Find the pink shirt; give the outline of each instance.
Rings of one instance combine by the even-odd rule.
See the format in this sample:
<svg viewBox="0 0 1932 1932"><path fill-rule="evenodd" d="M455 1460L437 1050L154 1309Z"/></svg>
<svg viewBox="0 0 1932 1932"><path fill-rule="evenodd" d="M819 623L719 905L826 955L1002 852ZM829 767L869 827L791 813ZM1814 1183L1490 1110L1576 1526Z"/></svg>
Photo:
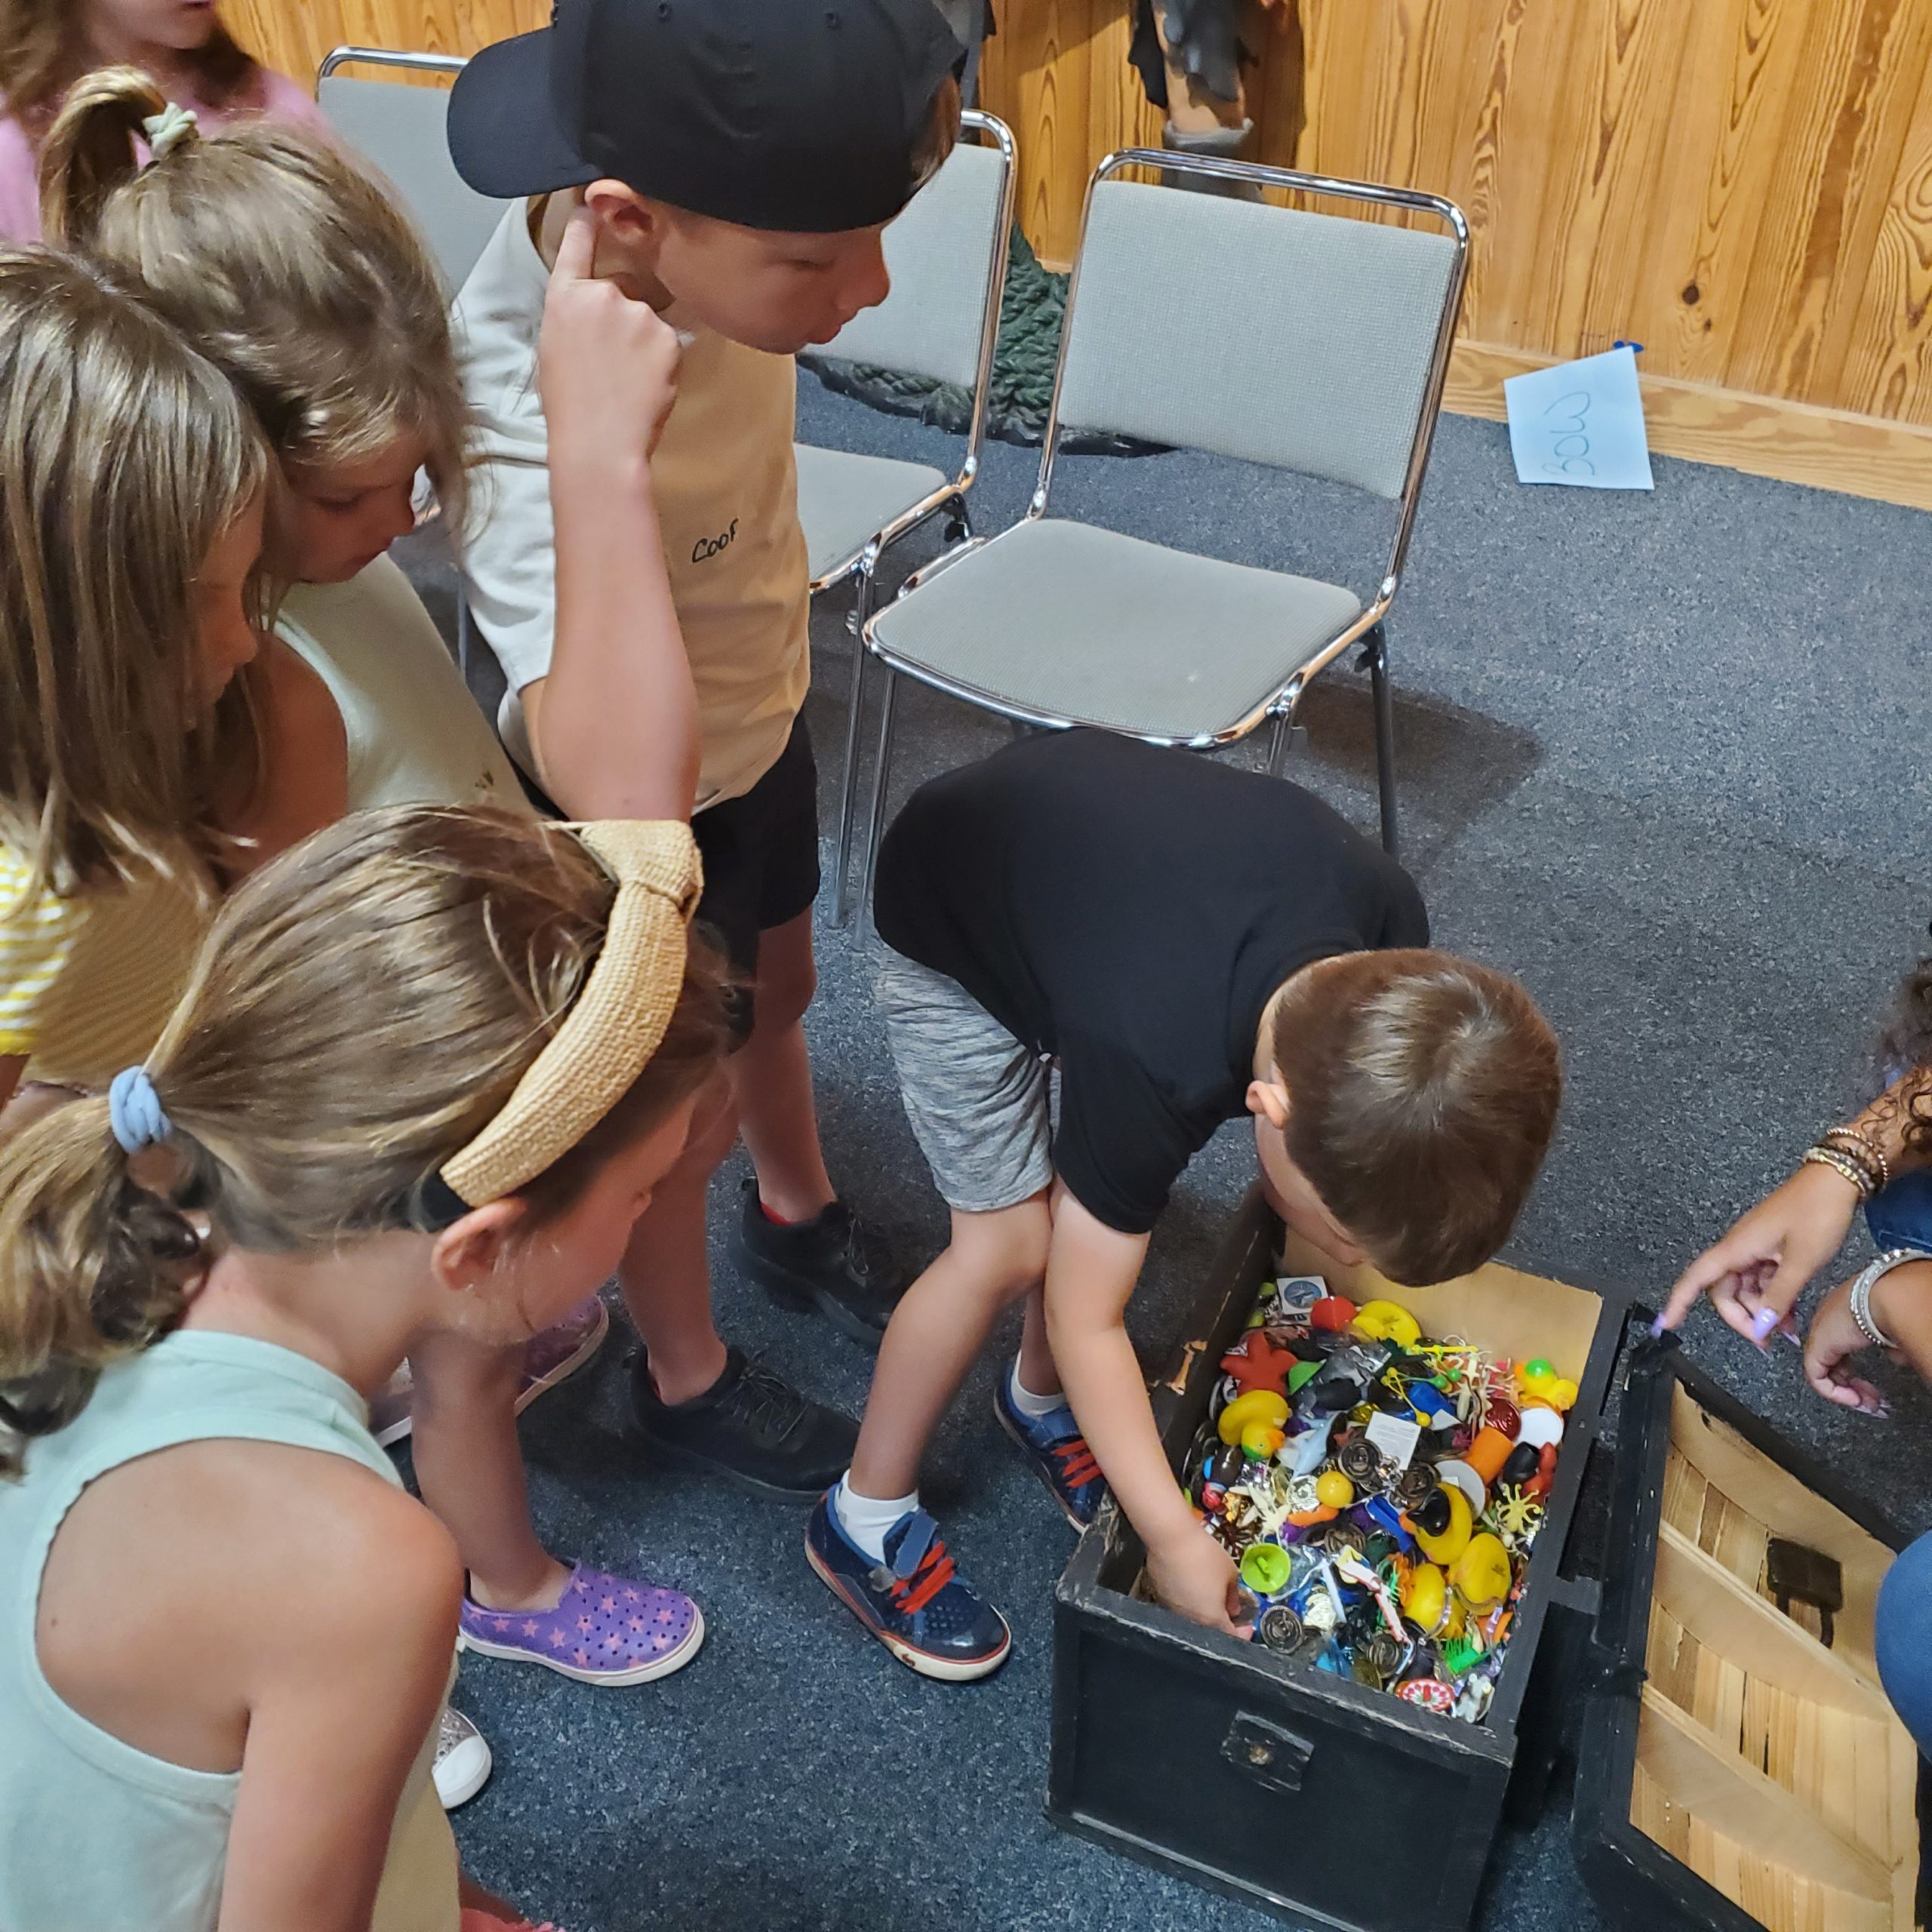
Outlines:
<svg viewBox="0 0 1932 1932"><path fill-rule="evenodd" d="M0 245L37 242L42 238L35 152L20 122L11 115L0 120ZM202 130L211 132L256 114L270 115L324 132L327 126L315 101L293 80L269 69L259 68L259 92L225 109L213 109L191 98L182 103L196 112Z"/></svg>

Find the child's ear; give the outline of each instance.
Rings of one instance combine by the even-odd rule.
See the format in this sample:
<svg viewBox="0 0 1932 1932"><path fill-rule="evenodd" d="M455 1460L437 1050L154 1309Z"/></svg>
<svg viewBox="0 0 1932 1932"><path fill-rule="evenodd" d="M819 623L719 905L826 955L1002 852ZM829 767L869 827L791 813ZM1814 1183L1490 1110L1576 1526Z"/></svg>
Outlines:
<svg viewBox="0 0 1932 1932"><path fill-rule="evenodd" d="M605 178L592 183L584 190L584 201L601 227L629 252L646 250L654 255L661 241L663 217L659 209L626 184Z"/></svg>
<svg viewBox="0 0 1932 1932"><path fill-rule="evenodd" d="M1277 1131L1284 1131L1291 1109L1287 1088L1278 1080L1257 1079L1249 1084L1245 1096L1247 1110L1252 1115L1266 1120Z"/></svg>
<svg viewBox="0 0 1932 1932"><path fill-rule="evenodd" d="M528 1217L526 1202L512 1195L475 1208L437 1235L432 1252L431 1267L441 1285L453 1290L466 1291L475 1287L498 1271Z"/></svg>

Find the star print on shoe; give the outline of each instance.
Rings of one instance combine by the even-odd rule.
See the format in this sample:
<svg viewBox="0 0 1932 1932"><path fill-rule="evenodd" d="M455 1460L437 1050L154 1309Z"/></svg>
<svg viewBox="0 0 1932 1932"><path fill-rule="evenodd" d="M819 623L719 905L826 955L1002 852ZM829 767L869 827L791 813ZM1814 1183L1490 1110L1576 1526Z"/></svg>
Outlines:
<svg viewBox="0 0 1932 1932"><path fill-rule="evenodd" d="M497 1611L478 1605L466 1595L460 1612L460 1646L479 1655L540 1665L577 1681L611 1687L638 1684L671 1674L691 1662L703 1644L704 1620L694 1601L679 1592L591 1570L578 1564L556 1607L546 1611Z"/></svg>

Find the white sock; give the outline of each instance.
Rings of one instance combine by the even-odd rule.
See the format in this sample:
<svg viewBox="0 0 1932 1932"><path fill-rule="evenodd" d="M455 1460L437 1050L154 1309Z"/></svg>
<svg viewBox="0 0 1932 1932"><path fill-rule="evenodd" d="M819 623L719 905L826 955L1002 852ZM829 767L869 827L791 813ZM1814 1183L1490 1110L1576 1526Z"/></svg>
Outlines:
<svg viewBox="0 0 1932 1932"><path fill-rule="evenodd" d="M839 1524L854 1544L875 1563L884 1561L884 1540L888 1533L903 1517L919 1509L918 1491L896 1499L875 1499L857 1494L851 1488L848 1472L833 1491L832 1506Z"/></svg>
<svg viewBox="0 0 1932 1932"><path fill-rule="evenodd" d="M1010 1372L1008 1394L1014 1406L1022 1415L1037 1421L1068 1405L1063 1391L1046 1395L1037 1395L1026 1388L1021 1379L1019 1360L1016 1356Z"/></svg>

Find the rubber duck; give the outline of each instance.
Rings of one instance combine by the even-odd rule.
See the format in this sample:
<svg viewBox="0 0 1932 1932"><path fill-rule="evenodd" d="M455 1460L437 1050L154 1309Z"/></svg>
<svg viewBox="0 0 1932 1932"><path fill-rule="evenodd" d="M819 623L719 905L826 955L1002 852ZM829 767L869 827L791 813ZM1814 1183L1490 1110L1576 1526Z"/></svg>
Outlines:
<svg viewBox="0 0 1932 1932"><path fill-rule="evenodd" d="M1578 1390L1576 1383L1560 1376L1546 1358L1536 1358L1522 1364L1517 1371L1515 1379L1518 1394L1525 1402L1540 1404L1566 1412L1577 1400Z"/></svg>
<svg viewBox="0 0 1932 1932"><path fill-rule="evenodd" d="M1361 1334L1372 1339L1389 1342L1405 1349L1414 1347L1421 1337L1420 1324L1410 1312L1392 1301L1377 1299L1361 1304L1355 1314L1352 1325Z"/></svg>
<svg viewBox="0 0 1932 1932"><path fill-rule="evenodd" d="M1451 1571L1451 1579L1460 1597L1473 1609L1481 1611L1497 1603L1507 1595L1512 1581L1512 1567L1507 1552L1500 1538L1487 1531L1475 1534Z"/></svg>
<svg viewBox="0 0 1932 1932"><path fill-rule="evenodd" d="M1459 1488L1441 1486L1414 1516L1417 1544L1432 1563L1447 1566L1454 1564L1467 1549L1472 1534L1473 1518L1468 1500ZM1441 1506L1434 1502L1436 1497L1446 1498L1447 1522L1441 1521Z"/></svg>
<svg viewBox="0 0 1932 1932"><path fill-rule="evenodd" d="M1451 1594L1444 1571L1431 1562L1414 1565L1401 1587L1399 1598L1403 1616L1426 1635L1447 1637L1460 1632L1466 1614L1461 1601Z"/></svg>
<svg viewBox="0 0 1932 1932"><path fill-rule="evenodd" d="M1277 1429L1284 1427L1290 1411L1285 1396L1268 1389L1251 1389L1235 1396L1222 1411L1217 1423L1217 1432L1223 1442L1232 1445L1239 1443L1243 1431L1253 1423L1262 1423Z"/></svg>
<svg viewBox="0 0 1932 1932"><path fill-rule="evenodd" d="M1243 1427L1239 1437L1240 1446L1244 1455L1251 1460L1263 1462L1271 1460L1286 1442L1284 1430L1265 1421L1254 1421Z"/></svg>

